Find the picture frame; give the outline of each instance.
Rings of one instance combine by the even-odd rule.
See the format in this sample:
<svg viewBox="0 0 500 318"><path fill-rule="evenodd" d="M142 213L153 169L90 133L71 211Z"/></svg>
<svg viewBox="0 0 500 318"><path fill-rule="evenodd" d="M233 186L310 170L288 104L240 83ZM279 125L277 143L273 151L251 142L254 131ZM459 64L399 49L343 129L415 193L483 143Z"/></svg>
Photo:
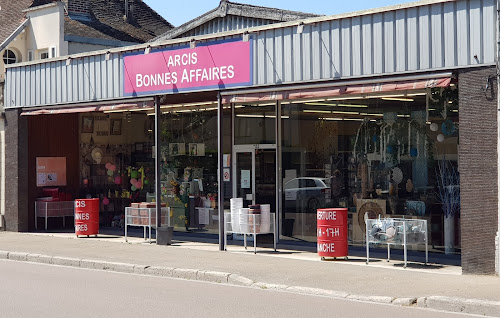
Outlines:
<svg viewBox="0 0 500 318"><path fill-rule="evenodd" d="M110 124L110 135L121 135L122 133L122 120L120 119L111 119Z"/></svg>
<svg viewBox="0 0 500 318"><path fill-rule="evenodd" d="M82 124L81 129L82 133L93 133L94 131L94 120L92 116L82 116Z"/></svg>

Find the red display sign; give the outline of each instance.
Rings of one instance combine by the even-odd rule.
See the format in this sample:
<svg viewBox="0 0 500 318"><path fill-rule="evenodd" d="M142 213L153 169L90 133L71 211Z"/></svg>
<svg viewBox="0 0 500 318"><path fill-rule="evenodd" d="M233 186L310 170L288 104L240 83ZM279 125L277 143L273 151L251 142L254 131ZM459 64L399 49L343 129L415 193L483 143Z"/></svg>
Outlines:
<svg viewBox="0 0 500 318"><path fill-rule="evenodd" d="M99 231L99 199L76 199L75 202L75 233L77 236L82 235L97 235Z"/></svg>
<svg viewBox="0 0 500 318"><path fill-rule="evenodd" d="M348 216L346 208L334 208L330 209L317 209L317 252L320 257L348 257L348 235L347 222Z"/></svg>

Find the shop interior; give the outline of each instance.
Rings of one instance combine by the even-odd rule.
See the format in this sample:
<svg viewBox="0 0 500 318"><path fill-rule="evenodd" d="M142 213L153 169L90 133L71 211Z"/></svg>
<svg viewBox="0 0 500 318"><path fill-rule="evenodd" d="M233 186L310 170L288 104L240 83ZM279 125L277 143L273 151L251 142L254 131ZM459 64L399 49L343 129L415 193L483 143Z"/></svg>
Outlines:
<svg viewBox="0 0 500 318"><path fill-rule="evenodd" d="M429 244L436 251L442 251L445 244L460 252L460 212L458 160L459 139L458 91L456 82L447 87L331 98L273 101L224 105L224 169L229 177L224 182L225 209L229 207L229 198L244 197L244 204L270 204L274 213L279 205L278 221L281 240L316 242L316 208L344 207L349 209L349 244L364 244L364 214L371 218L386 217L422 218L428 220ZM100 227L123 228L123 209L134 202L151 202L155 200L154 141L154 108L150 106L136 109L56 115L29 116L30 138L30 172L34 180L37 157L67 157L66 185L45 187L30 185L31 200L63 200L88 197L100 197ZM163 203L171 208L170 220L174 230L218 234L217 131L217 104L215 96L186 95L174 101L162 97L160 123L161 196ZM450 231L454 240L446 242L444 233ZM243 182L243 175L256 179L249 183ZM55 218L50 221L56 228L60 222ZM43 220L34 217L40 227ZM282 171L278 180L277 167ZM73 223L69 218L65 225Z"/></svg>
<svg viewBox="0 0 500 318"><path fill-rule="evenodd" d="M379 94L324 98L312 100L284 101L279 103L281 115L280 125L281 155L282 187L280 222L282 238L290 240L316 242L316 212L317 208L344 207L349 210L349 243L355 245L363 245L365 240L365 214L371 218L383 217L412 219L417 218L427 219L430 247L435 251L447 251L460 252L460 202L458 162L458 135L459 123L457 86L453 83L448 87ZM243 135L240 139L251 138L250 143L272 144L276 125L273 119L276 113L270 104L256 104L244 116L254 118L248 126L256 128L252 137L243 134L246 125L235 125L235 136ZM275 161L264 155L257 155L256 166L257 171L276 171ZM256 186L266 189L266 181ZM268 192L261 190L256 191L266 197ZM236 117L242 116L242 111L236 110ZM445 232L452 233L445 239ZM275 181L267 179L267 183Z"/></svg>

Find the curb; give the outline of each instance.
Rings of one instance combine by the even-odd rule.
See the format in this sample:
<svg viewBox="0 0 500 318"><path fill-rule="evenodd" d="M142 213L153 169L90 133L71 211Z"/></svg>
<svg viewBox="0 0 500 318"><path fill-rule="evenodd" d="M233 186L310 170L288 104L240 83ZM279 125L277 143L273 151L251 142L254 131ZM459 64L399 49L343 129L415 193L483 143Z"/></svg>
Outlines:
<svg viewBox="0 0 500 318"><path fill-rule="evenodd" d="M124 273L129 273L161 277L166 277L231 285L270 290L281 291L306 295L352 300L382 304L388 304L397 306L422 308L487 316L500 317L500 302L476 299L468 299L455 297L433 296L414 298L402 298L383 296L373 296L349 294L345 292L308 287L294 286L257 282L237 274L199 269L176 268L142 265L65 257L44 255L33 253L13 252L0 250L0 259L8 260L65 266Z"/></svg>

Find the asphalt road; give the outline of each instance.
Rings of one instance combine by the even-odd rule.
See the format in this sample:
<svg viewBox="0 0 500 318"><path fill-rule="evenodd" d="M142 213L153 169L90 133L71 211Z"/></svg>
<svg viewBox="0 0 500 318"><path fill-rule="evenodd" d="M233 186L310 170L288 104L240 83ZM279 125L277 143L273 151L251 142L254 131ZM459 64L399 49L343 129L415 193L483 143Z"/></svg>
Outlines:
<svg viewBox="0 0 500 318"><path fill-rule="evenodd" d="M452 317L473 317L472 315L454 314L415 308L409 308L305 295L193 281L100 271L50 265L0 260L0 317L117 317L121 318L130 317L273 317L435 317L443 318Z"/></svg>

